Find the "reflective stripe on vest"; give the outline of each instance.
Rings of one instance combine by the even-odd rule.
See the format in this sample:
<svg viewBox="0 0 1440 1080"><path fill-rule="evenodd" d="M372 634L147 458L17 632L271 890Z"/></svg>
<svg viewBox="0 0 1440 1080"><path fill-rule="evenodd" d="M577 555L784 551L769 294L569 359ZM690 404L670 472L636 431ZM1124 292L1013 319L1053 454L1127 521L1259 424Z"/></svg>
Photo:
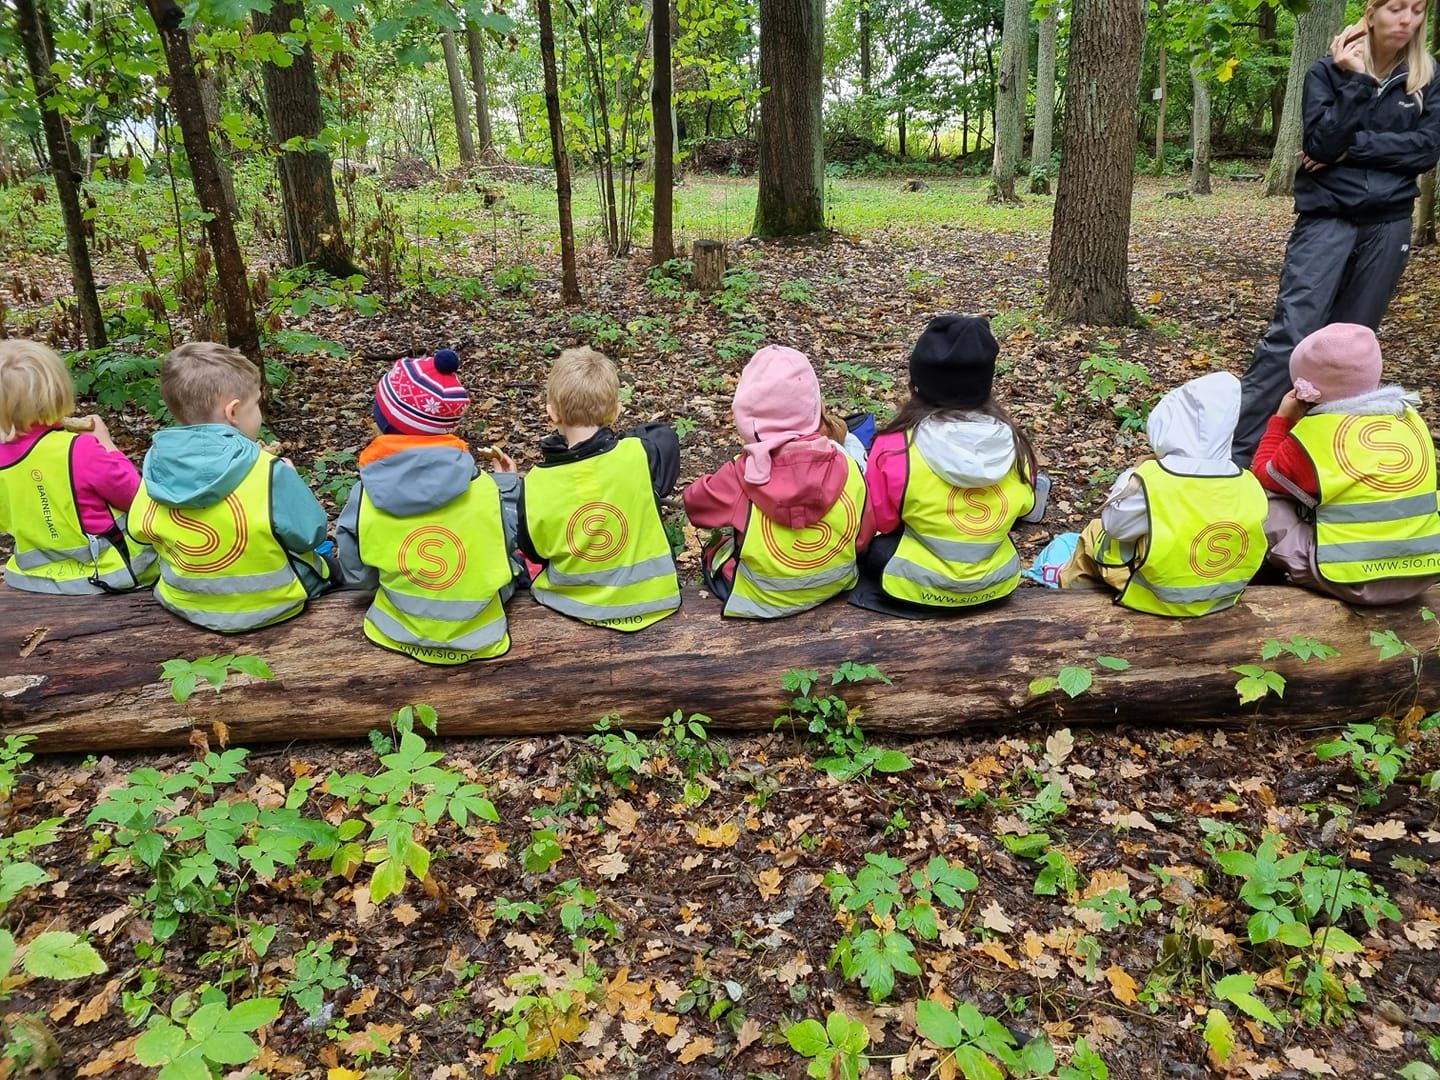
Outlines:
<svg viewBox="0 0 1440 1080"><path fill-rule="evenodd" d="M380 584L365 618L364 631L371 641L429 663L454 664L505 654L511 645L500 591L513 580L505 539L498 486L488 474L476 474L464 493L442 506L413 516L395 516L377 507L362 486L356 530L360 559L377 570Z"/></svg>
<svg viewBox="0 0 1440 1080"><path fill-rule="evenodd" d="M525 481L526 523L533 545L547 564L531 585L534 599L560 612L591 623L633 632L652 624L680 607L680 593L674 562L654 498L645 448L639 439L623 438L609 451L577 461L532 469Z"/></svg>
<svg viewBox="0 0 1440 1080"><path fill-rule="evenodd" d="M6 584L25 591L67 595L92 595L147 586L156 578L154 553L148 547L120 548L107 536L94 536L84 531L74 492L72 458L79 435L55 429L40 436L21 459L0 469L0 530L13 535L16 549L6 564ZM126 517L113 511L117 530L123 530Z"/></svg>
<svg viewBox="0 0 1440 1080"><path fill-rule="evenodd" d="M752 501L731 592L723 609L726 616L761 618L783 617L808 610L854 585L858 579L855 548L865 501L865 483L858 464L847 457L848 473L839 498L815 525L795 530L767 519Z"/></svg>
<svg viewBox="0 0 1440 1080"><path fill-rule="evenodd" d="M154 594L163 606L197 625L221 632L237 632L258 628L296 615L302 610L308 596L292 562L299 559L323 578L329 577L327 564L315 554L289 555L274 533L270 514L272 470L279 465L274 457L263 451L237 487L221 501L204 508L179 508L156 503L143 480L130 513L130 535L154 545L161 561L161 575Z"/></svg>
<svg viewBox="0 0 1440 1080"><path fill-rule="evenodd" d="M1380 579L1440 575L1440 516L1437 512L1435 451L1431 436L1420 414L1407 407L1404 416L1382 415L1310 414L1298 421L1291 433L1308 455L1316 471L1320 496L1315 515L1317 564L1321 577L1334 583L1353 584Z"/></svg>
<svg viewBox="0 0 1440 1080"><path fill-rule="evenodd" d="M907 480L901 513L905 528L896 552L883 569L882 586L888 595L913 604L937 607L957 607L984 603L1007 595L1019 585L1021 563L1008 534L1016 519L1029 512L1034 504L1034 489L1020 477L1018 462L1000 482L983 488L962 488L951 484L933 471L913 443L913 432L907 434Z"/></svg>
<svg viewBox="0 0 1440 1080"><path fill-rule="evenodd" d="M1230 476L1188 476L1168 472L1156 460L1144 462L1134 470L1147 501L1150 529L1145 550L1115 602L1135 610L1173 617L1201 616L1233 606L1263 562L1267 549L1264 527L1268 505L1263 487L1249 470ZM1114 564L1106 555L1120 553L1120 543L1109 540L1101 553L1101 563Z"/></svg>

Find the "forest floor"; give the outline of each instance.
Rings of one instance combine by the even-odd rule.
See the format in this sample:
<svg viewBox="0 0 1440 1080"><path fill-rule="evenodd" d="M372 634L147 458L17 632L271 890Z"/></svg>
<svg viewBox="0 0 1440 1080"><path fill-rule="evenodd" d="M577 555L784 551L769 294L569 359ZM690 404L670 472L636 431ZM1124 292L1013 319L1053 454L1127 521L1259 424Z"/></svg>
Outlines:
<svg viewBox="0 0 1440 1080"><path fill-rule="evenodd" d="M378 904L369 863L310 858L264 872L255 853L209 863L228 895L208 898L158 947L150 918L179 888L123 852L126 838L85 818L136 769L185 770L185 755L38 758L22 765L1 813L6 834L58 817L58 837L29 856L54 876L13 902L4 920L22 941L45 929L89 930L109 970L81 982L8 981L10 1015L42 1009L59 1058L36 1075L138 1077L136 1030L213 983L230 996L286 999L256 1065L271 1077L801 1077L808 1065L782 1034L796 1020L842 1012L866 1028L870 1076L997 1076L1010 1044L1045 1035L1067 1080L1109 1076L1390 1076L1440 1056L1440 821L1422 778L1440 766L1440 739L1420 717L1440 706L1433 678L1417 678L1416 713L1398 723L1399 748L1352 727L1343 756L1317 758L1314 737L1264 723L1228 735L1139 726L966 734L903 745L911 769L842 782L815 767L800 732L741 739L683 737L627 743L621 737L459 740L430 739L445 771L486 789L497 820L418 824L416 835L433 857L423 881ZM1042 318L1050 199L1031 199L1010 223L978 202L979 182L927 180L929 191L898 194L899 182L832 182L840 205L867 205L864 228L791 244L732 241L726 289L700 298L680 273L649 273L642 253L617 261L592 242L581 253L582 307L561 307L543 225L412 233L409 258L428 262L428 277L367 318L338 303L284 321L339 344L353 357L292 360L269 425L334 511L366 439L372 386L393 357L455 347L475 405L461 434L536 464L547 362L569 344L593 343L620 363L627 421L665 420L682 431L682 484L736 452L728 409L737 374L757 345L773 340L805 351L836 409L888 411L904 392L906 351L929 315L949 310L990 315L1003 345L997 395L1031 433L1054 483L1049 519L1018 533L1024 555L1092 515L1117 472L1145 449L1143 424L1125 423L1168 387L1213 369L1242 371L1273 304L1290 213L1249 185L1217 178L1211 199L1169 200L1162 182L1140 182L1129 261L1139 326L1117 329L1057 325ZM354 743L256 749L234 783L173 798L160 819L240 801L273 811L286 803L333 826L366 813L339 777L397 769ZM1440 422L1440 251L1416 251L1381 334L1388 377L1422 393L1431 424ZM20 253L13 283L0 280L13 332L26 330L66 285L54 248ZM939 1027L924 1000L970 1002L999 1025ZM155 422L131 406L110 426L138 460ZM159 831L163 867L206 856L173 823ZM695 202L740 203L752 184L706 181ZM1257 932L1261 911L1329 932ZM690 530L681 568L693 577L698 539ZM848 941L856 979L829 961ZM1254 661L1260 641L1237 644L1236 664ZM136 276L116 254L101 274ZM1415 643L1431 667L1437 643ZM416 701L431 673L416 667Z"/></svg>

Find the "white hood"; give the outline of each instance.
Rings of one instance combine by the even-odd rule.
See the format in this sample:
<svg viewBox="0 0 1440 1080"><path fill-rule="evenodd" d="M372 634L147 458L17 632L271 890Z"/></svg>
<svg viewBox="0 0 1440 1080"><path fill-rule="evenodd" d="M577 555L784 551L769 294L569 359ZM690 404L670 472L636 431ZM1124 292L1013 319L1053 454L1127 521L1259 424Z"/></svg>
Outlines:
<svg viewBox="0 0 1440 1080"><path fill-rule="evenodd" d="M1011 429L996 418L972 413L972 418L943 420L933 418L922 421L915 429L914 444L926 463L943 479L954 486L969 488L988 486L997 483L1007 475L1016 461L1015 441Z"/></svg>
<svg viewBox="0 0 1440 1080"><path fill-rule="evenodd" d="M1153 451L1169 471L1189 475L1234 475L1238 470L1231 460L1231 444L1241 405L1241 382L1230 372L1215 372L1189 381L1165 394L1152 410L1147 423L1147 434Z"/></svg>

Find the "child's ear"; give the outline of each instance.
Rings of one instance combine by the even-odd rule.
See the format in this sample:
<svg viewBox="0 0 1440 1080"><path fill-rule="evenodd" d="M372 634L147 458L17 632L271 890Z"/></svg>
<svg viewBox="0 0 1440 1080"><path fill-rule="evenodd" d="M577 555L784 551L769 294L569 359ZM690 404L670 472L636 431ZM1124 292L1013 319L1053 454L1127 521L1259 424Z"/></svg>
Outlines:
<svg viewBox="0 0 1440 1080"><path fill-rule="evenodd" d="M623 412L624 408L624 402L617 402L614 413L607 424L605 426L613 425L618 419Z"/></svg>
<svg viewBox="0 0 1440 1080"><path fill-rule="evenodd" d="M232 427L237 427L237 419L238 410L242 407L243 403L240 399L233 399L225 403L221 411L222 418L220 422Z"/></svg>
<svg viewBox="0 0 1440 1080"><path fill-rule="evenodd" d="M560 420L553 405L547 401L546 408L548 417L551 423L557 427L560 426Z"/></svg>

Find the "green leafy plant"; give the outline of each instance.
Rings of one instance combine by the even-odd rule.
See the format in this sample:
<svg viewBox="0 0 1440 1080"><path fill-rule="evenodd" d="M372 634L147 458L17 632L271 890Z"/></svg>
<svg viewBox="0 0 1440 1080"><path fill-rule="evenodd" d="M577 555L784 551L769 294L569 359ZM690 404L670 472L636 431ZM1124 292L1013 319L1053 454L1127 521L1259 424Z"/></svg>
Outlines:
<svg viewBox="0 0 1440 1080"><path fill-rule="evenodd" d="M870 1063L864 1052L870 1040L866 1025L834 1010L827 1016L824 1026L816 1019L808 1019L789 1026L784 1032L787 1041L795 1052L811 1060L806 1071L808 1076L821 1080L858 1080Z"/></svg>
<svg viewBox="0 0 1440 1080"><path fill-rule="evenodd" d="M170 1016L154 1018L135 1044L135 1057L142 1065L159 1068L156 1080L212 1080L215 1066L248 1064L260 1055L260 1048L250 1034L271 1023L280 1014L281 1002L275 998L248 999L228 1008L222 1000L207 1000L187 1016L177 1008Z"/></svg>
<svg viewBox="0 0 1440 1080"><path fill-rule="evenodd" d="M328 498L337 506L343 506L358 479L357 456L351 451L329 451L317 456L308 470L304 471L306 481L317 496Z"/></svg>
<svg viewBox="0 0 1440 1080"><path fill-rule="evenodd" d="M793 694L787 713L777 718L773 726L804 724L811 742L826 751L815 761L816 767L842 780L860 778L873 772L892 773L908 770L912 764L908 756L897 750L884 750L868 745L858 722L863 714L860 709L852 709L840 695L814 693L822 681L819 671L791 669L782 676L781 688ZM893 682L874 665L846 661L830 677L830 687L873 680L889 685Z"/></svg>
<svg viewBox="0 0 1440 1080"><path fill-rule="evenodd" d="M1060 1068L1057 1073L1058 1080L1108 1080L1109 1076L1108 1068L1100 1055L1089 1046L1083 1037L1077 1040L1069 1064Z"/></svg>
<svg viewBox="0 0 1440 1080"><path fill-rule="evenodd" d="M334 956L332 942L321 943L309 941L294 958L294 975L286 985L286 995L312 1019L321 1016L327 991L337 990L349 984L347 976L348 959Z"/></svg>
<svg viewBox="0 0 1440 1080"><path fill-rule="evenodd" d="M34 741L34 736L22 735L7 735L0 743L0 800L8 800L15 790L18 774L35 756L24 748Z"/></svg>
<svg viewBox="0 0 1440 1080"><path fill-rule="evenodd" d="M1102 894L1084 899L1076 906L1099 912L1101 916L1100 929L1106 931L1122 926L1140 925L1145 916L1159 912L1162 906L1158 899L1150 898L1140 901L1133 897L1128 887L1111 888Z"/></svg>
<svg viewBox="0 0 1440 1080"><path fill-rule="evenodd" d="M513 1063L548 1059L559 1052L560 1047L581 1036L587 1024L585 1016L592 995L597 993L600 984L590 975L572 976L563 987L545 993L539 990L543 975L520 975L506 978L506 985L531 991L520 995L502 1019L500 1027L485 1040L485 1048L495 1053L489 1068L497 1074Z"/></svg>
<svg viewBox="0 0 1440 1080"><path fill-rule="evenodd" d="M1062 668L1056 676L1046 676L1033 679L1029 685L1029 693L1036 696L1044 694L1058 687L1069 697L1073 699L1088 691L1092 687L1095 675L1094 670L1088 666L1075 665ZM1129 661L1123 658L1111 656L1097 656L1095 662L1098 666L1106 670L1119 672L1126 670L1131 666Z"/></svg>
<svg viewBox="0 0 1440 1080"><path fill-rule="evenodd" d="M192 661L180 659L164 661L160 680L169 682L172 696L178 704L187 701L201 682L208 684L218 695L231 673L250 675L256 678L270 680L276 677L267 662L260 656L228 654L201 657Z"/></svg>
<svg viewBox="0 0 1440 1080"><path fill-rule="evenodd" d="M1118 348L1114 342L1102 339L1095 346L1097 350L1080 363L1081 374L1089 374L1085 384L1085 392L1089 400L1097 406L1109 406L1110 410L1121 422L1121 429L1142 430L1154 403L1153 395L1142 395L1142 389L1153 385L1148 371L1142 365L1118 357Z"/></svg>
<svg viewBox="0 0 1440 1080"><path fill-rule="evenodd" d="M1063 849L1053 846L1049 833L1039 832L1022 835L1002 834L1000 838L1005 847L1013 854L1036 862L1040 868L1032 891L1038 895L1071 895L1078 890L1080 883L1080 873Z"/></svg>
<svg viewBox="0 0 1440 1080"><path fill-rule="evenodd" d="M972 1004L960 1001L952 1009L927 998L916 1005L916 1028L921 1036L946 1053L942 1061L950 1060L968 1080L999 1080L1004 1076L1036 1076L1050 1073L1055 1065L1054 1051L1047 1038L1042 1035L1019 1044L1017 1038L998 1020L982 1013Z"/></svg>
<svg viewBox="0 0 1440 1080"><path fill-rule="evenodd" d="M936 939L940 932L938 908L964 909L965 895L978 887L978 878L961 864L936 855L922 869L911 873L907 881L901 877L906 864L891 856L867 852L864 863L853 879L841 871L832 871L823 879L833 906L849 926L857 925L867 914L875 924L853 936L843 934L832 953L830 964L839 966L845 977L857 980L868 991L871 1001L882 1001L892 993L897 975L920 975L920 969L913 956L915 946L910 934L928 942Z"/></svg>
<svg viewBox="0 0 1440 1080"><path fill-rule="evenodd" d="M777 295L785 302L803 306L808 306L813 303L815 296L815 286L813 282L804 278L798 278L780 282L777 288Z"/></svg>
<svg viewBox="0 0 1440 1080"><path fill-rule="evenodd" d="M432 852L422 841L446 817L463 830L473 819L499 823L499 816L484 787L468 780L462 773L442 766L443 753L429 750L424 739L412 729L417 717L434 731L435 710L422 705L398 712L393 720L400 738L395 750L378 758L382 769L374 774L329 774L324 783L324 790L362 812L365 822L347 821L342 828L341 845L333 858L334 869L352 872L363 864L375 864L369 883L371 899L377 903L403 891L408 876L422 882L428 875ZM368 836L360 840L366 822L369 826Z"/></svg>
<svg viewBox="0 0 1440 1080"><path fill-rule="evenodd" d="M1398 744L1393 733L1383 730L1374 724L1350 723L1342 735L1316 746L1314 752L1319 760L1326 761L1339 757L1347 757L1362 786L1361 805L1373 806L1380 802L1382 792L1393 784L1403 766L1412 756L1412 750Z"/></svg>

